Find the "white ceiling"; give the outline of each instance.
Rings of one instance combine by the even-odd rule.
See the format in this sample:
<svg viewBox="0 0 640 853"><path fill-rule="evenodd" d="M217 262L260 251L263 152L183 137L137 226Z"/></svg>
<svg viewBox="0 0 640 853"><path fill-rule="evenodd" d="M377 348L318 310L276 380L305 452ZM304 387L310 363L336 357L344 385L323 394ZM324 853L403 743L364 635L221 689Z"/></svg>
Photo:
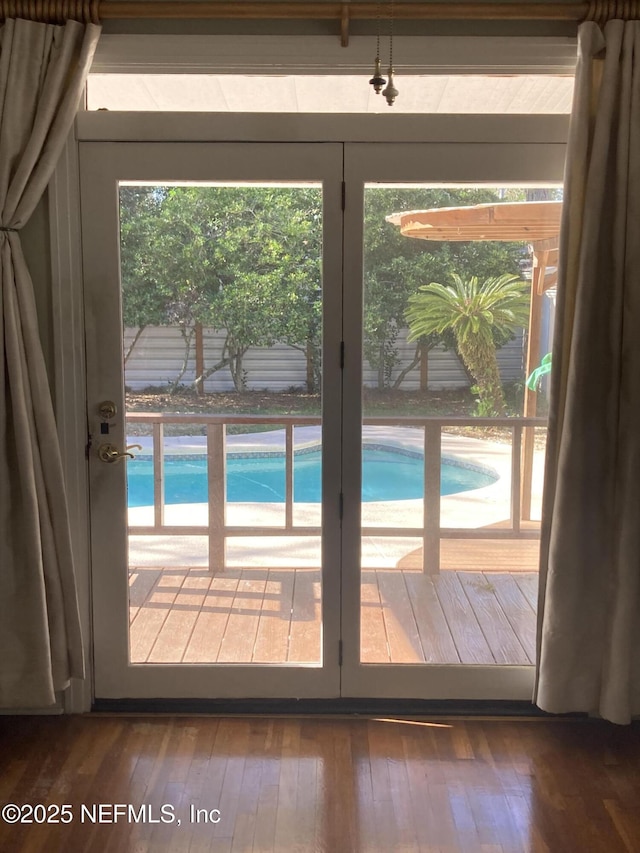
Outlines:
<svg viewBox="0 0 640 853"><path fill-rule="evenodd" d="M317 76L311 75L185 74L96 74L89 75L87 91L88 108L124 111L176 111L254 113L383 113L391 111L382 96L374 94L366 76L354 75ZM507 75L456 74L452 75L398 75L394 81L399 94L393 112L433 114L570 114L574 77L541 74Z"/></svg>

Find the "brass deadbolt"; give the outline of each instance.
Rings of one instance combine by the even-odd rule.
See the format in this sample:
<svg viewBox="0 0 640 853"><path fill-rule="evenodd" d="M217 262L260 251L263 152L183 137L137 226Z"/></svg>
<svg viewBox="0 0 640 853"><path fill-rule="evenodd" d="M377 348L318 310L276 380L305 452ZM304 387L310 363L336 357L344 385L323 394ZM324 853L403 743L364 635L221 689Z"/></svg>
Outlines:
<svg viewBox="0 0 640 853"><path fill-rule="evenodd" d="M98 408L98 412L102 420L105 421L113 419L117 413L117 408L116 404L112 401L107 400L100 403Z"/></svg>

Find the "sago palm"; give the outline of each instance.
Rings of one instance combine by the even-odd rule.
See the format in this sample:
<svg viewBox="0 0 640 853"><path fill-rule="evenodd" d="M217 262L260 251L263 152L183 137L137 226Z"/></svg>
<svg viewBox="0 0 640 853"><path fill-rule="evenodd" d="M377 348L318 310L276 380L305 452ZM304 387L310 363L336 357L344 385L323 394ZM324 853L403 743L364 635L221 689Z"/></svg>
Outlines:
<svg viewBox="0 0 640 853"><path fill-rule="evenodd" d="M505 411L504 395L497 362L495 336L506 336L528 324L529 294L527 286L517 276L508 274L488 278L480 283L476 276L465 279L454 273L450 284L431 283L420 287L419 292L410 297L406 317L410 330L409 341L433 333L441 334L449 330L454 334L459 354L478 387L480 413L502 415Z"/></svg>

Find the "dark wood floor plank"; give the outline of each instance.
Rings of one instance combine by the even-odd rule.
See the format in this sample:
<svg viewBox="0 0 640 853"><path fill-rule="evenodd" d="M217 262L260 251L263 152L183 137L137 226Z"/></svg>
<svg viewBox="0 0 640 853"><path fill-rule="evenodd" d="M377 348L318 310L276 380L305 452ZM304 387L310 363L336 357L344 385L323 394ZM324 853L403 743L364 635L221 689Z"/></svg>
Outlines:
<svg viewBox="0 0 640 853"><path fill-rule="evenodd" d="M450 807L456 832L457 843L456 848L462 851L477 851L482 849L475 818L469 800L469 793L468 783L456 777L456 768L451 766L446 768L448 797Z"/></svg>
<svg viewBox="0 0 640 853"><path fill-rule="evenodd" d="M407 796L409 787L409 775L407 771L407 764L403 755L392 759L388 759L390 792L390 799L395 826L394 837L394 849L411 851L418 848L416 821L416 816L413 809L411 799Z"/></svg>
<svg viewBox="0 0 640 853"><path fill-rule="evenodd" d="M633 812L626 808L622 807L620 803L615 799L605 799L604 805L615 828L615 831L625 849L629 853L636 853L640 837L640 822L637 811Z"/></svg>
<svg viewBox="0 0 640 853"><path fill-rule="evenodd" d="M220 810L221 820L212 834L216 837L228 837L233 838L240 805L240 792L246 764L248 757L248 747L250 731L250 723L246 720L239 720L240 725L236 726L229 720L225 720L219 730L216 740L216 754L219 748L225 759L225 767L220 789L212 794L212 807Z"/></svg>
<svg viewBox="0 0 640 853"><path fill-rule="evenodd" d="M275 849L282 849L286 850L291 839L296 817L300 747L300 725L296 720L293 725L287 728L284 732L280 757L280 770L276 808L275 839L274 843Z"/></svg>
<svg viewBox="0 0 640 853"><path fill-rule="evenodd" d="M253 850L257 812L259 803L263 761L261 757L248 754L245 762L238 800L238 809L233 834L233 840L231 848L232 853L241 853L246 850Z"/></svg>
<svg viewBox="0 0 640 853"><path fill-rule="evenodd" d="M314 849L320 850L359 849L360 827L357 818L358 803L354 767L354 755L355 749L354 738L338 720L324 720L322 727L322 734L319 745L314 748L312 744L318 737L318 732L309 727L305 727L305 742L309 748L306 753L320 756L320 782L318 790L317 815L318 830ZM361 747L365 739L365 731L360 731L358 740Z"/></svg>
<svg viewBox="0 0 640 853"><path fill-rule="evenodd" d="M275 849L275 840L277 809L277 805L279 793L279 786L277 782L266 783L262 782L260 791L255 822L253 848L254 853L268 853Z"/></svg>
<svg viewBox="0 0 640 853"><path fill-rule="evenodd" d="M291 834L288 843L291 850L315 850L317 838L320 834L320 829L317 818L318 793L322 786L324 779L324 766L317 756L298 756L298 780L296 796L296 804Z"/></svg>
<svg viewBox="0 0 640 853"><path fill-rule="evenodd" d="M183 804L180 809L180 815L183 822L188 815L190 836L188 849L190 853L203 853L210 848L212 825L198 822L191 822L191 814L198 814L197 810L203 808L209 812L216 806L211 803L211 796L207 770L214 764L214 746L217 727L209 729L198 727L195 736L194 748L184 784L183 798ZM184 833L177 836L178 841L182 841L184 850Z"/></svg>

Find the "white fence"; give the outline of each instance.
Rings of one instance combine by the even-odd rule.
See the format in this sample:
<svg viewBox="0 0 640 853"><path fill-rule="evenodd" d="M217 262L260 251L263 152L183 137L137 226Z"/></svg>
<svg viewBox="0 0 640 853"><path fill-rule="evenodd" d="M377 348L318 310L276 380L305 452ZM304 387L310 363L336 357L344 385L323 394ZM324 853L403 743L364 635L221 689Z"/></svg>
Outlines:
<svg viewBox="0 0 640 853"><path fill-rule="evenodd" d="M185 353L185 342L178 328L172 327L149 327L144 329L125 365L125 385L132 390L141 390L151 387L164 387L175 381L182 367ZM304 352L284 344L277 344L270 348L251 348L242 360L249 390L284 391L292 387L302 388L306 387L306 361ZM467 376L454 352L438 347L429 352L428 387L435 390L468 386ZM498 352L498 360L503 381L515 381L524 379L523 333L521 333ZM205 370L221 360L225 334L205 327L203 334ZM210 376L205 383L205 390L209 392L233 390L234 386L229 369L225 367ZM397 343L400 360L394 371L392 381L413 359L416 344L406 343L406 334L402 334ZM180 383L188 387L195 380L195 355L194 336L186 371ZM418 366L407 374L401 386L403 390L417 390L420 383L420 370ZM377 372L365 362L364 384L373 387L377 386ZM124 328L124 351L128 352L138 329L134 328Z"/></svg>

